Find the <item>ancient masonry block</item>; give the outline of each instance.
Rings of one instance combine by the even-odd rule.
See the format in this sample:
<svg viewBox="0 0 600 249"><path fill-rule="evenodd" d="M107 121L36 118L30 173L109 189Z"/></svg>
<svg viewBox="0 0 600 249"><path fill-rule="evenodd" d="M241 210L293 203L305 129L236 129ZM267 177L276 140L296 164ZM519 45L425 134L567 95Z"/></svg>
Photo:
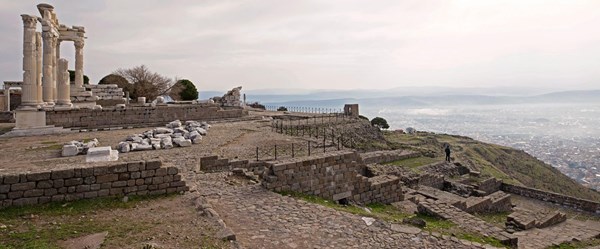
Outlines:
<svg viewBox="0 0 600 249"><path fill-rule="evenodd" d="M189 191L189 188L183 180L178 168L170 166L164 166L161 161L153 160L151 161L140 161L125 163L115 163L104 166L68 169L13 175L0 175L0 208L4 207L41 204L53 201L69 201L115 195L137 195L160 194Z"/></svg>

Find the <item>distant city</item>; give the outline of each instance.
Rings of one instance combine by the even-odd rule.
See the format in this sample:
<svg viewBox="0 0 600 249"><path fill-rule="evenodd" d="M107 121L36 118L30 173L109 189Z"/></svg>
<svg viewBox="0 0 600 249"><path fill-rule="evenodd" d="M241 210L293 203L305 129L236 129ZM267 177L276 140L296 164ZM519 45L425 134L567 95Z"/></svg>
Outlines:
<svg viewBox="0 0 600 249"><path fill-rule="evenodd" d="M588 187L600 190L600 127L600 104L517 104L515 105L489 105L413 108L396 108L371 106L362 108L360 112L369 117L381 116L387 119L393 129L404 129L408 127L412 127L418 130L469 136L475 139L523 150L543 161L555 167L568 176Z"/></svg>

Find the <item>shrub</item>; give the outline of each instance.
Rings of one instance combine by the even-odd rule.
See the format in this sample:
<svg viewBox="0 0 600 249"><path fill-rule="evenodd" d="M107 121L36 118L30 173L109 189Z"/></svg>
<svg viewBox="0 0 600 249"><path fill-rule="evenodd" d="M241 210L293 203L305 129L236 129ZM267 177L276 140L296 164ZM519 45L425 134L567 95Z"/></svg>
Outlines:
<svg viewBox="0 0 600 249"><path fill-rule="evenodd" d="M71 84L74 84L75 80L75 71L73 70L68 70L69 74L69 76ZM89 84L89 77L86 75L84 75L83 78L83 83L85 84Z"/></svg>
<svg viewBox="0 0 600 249"><path fill-rule="evenodd" d="M279 111L288 111L288 109L286 107L282 106L281 106L276 110Z"/></svg>
<svg viewBox="0 0 600 249"><path fill-rule="evenodd" d="M257 102L252 103L249 104L247 105L253 108L265 110L266 108L265 106Z"/></svg>
<svg viewBox="0 0 600 249"><path fill-rule="evenodd" d="M169 95L172 99L177 100L194 100L198 99L198 92L194 84L190 81L186 79L181 79L183 80L178 80L175 84L171 89L169 93Z"/></svg>

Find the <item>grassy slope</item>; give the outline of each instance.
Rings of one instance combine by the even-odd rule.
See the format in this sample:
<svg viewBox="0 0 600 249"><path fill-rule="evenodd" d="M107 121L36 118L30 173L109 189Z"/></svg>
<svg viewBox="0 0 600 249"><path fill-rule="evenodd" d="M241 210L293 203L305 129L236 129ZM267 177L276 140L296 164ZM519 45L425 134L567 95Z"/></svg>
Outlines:
<svg viewBox="0 0 600 249"><path fill-rule="evenodd" d="M437 157L442 155L444 142L450 144L453 149L453 157L464 164L481 171L482 175L493 176L502 179L508 183L517 184L585 199L600 201L600 193L582 186L570 178L551 166L522 151L507 147L480 142L467 137L455 136L442 134L422 133L415 135L409 135L385 132L385 136L390 147L401 148L411 148Z"/></svg>

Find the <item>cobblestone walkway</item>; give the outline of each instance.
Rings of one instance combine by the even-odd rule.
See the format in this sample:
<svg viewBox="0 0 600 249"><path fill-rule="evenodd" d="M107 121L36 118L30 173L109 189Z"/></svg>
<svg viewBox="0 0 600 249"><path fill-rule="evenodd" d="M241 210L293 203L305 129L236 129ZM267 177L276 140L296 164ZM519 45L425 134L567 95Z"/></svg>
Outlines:
<svg viewBox="0 0 600 249"><path fill-rule="evenodd" d="M534 228L529 230L513 233L519 237L519 248L527 249L540 248L545 248L553 245L557 245L563 242L587 240L596 237L600 234L600 227L597 222L588 222L569 219L567 221L551 227L540 229Z"/></svg>
<svg viewBox="0 0 600 249"><path fill-rule="evenodd" d="M418 205L419 212L424 212L428 214L450 220L466 230L474 232L485 236L489 236L497 239L507 245L517 245L517 237L506 232L502 229L486 222L474 216L446 203L441 202L430 199L427 199L420 202Z"/></svg>
<svg viewBox="0 0 600 249"><path fill-rule="evenodd" d="M213 174L200 174L196 176L197 189L201 195L205 196L228 226L235 232L238 243L245 248L492 248L450 237L426 233L412 227L404 229L396 224L393 231L388 224L377 220L369 227L359 216L284 196L268 191L258 185L240 185L226 179L225 174L219 172Z"/></svg>

